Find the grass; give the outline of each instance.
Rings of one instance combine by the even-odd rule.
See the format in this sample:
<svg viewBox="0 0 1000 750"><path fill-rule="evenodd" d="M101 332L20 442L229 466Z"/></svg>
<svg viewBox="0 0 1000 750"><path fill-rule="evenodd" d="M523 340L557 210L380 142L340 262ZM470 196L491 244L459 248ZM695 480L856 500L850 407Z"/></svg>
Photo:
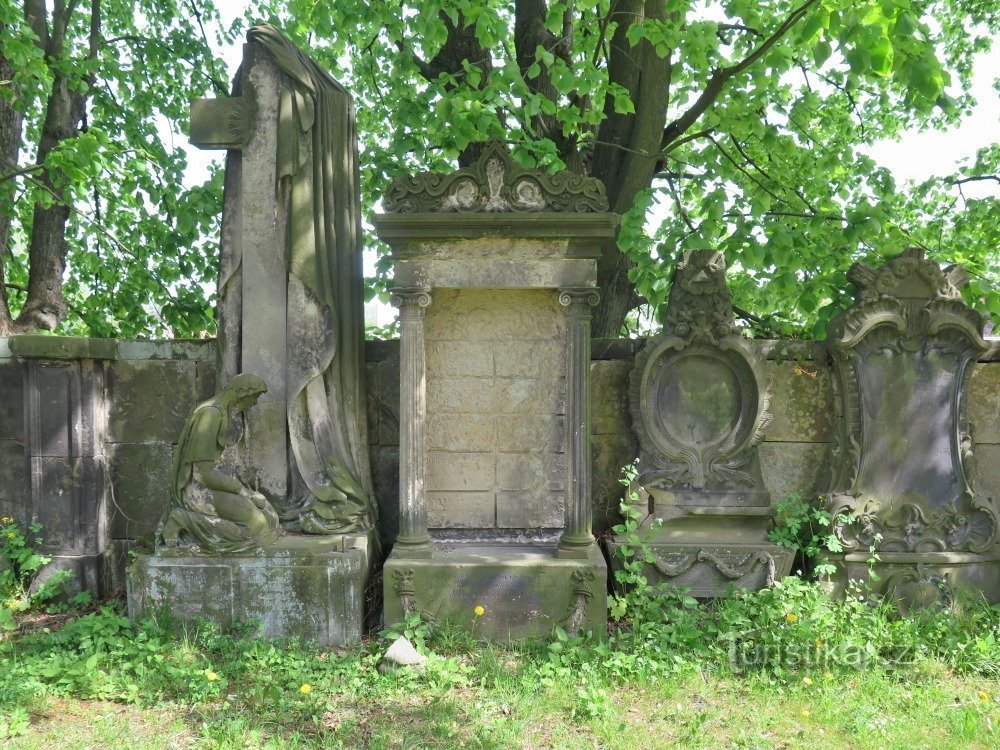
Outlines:
<svg viewBox="0 0 1000 750"><path fill-rule="evenodd" d="M939 613L904 622L878 606L856 611L841 629L835 616L852 603L832 603L814 586L794 579L769 592L740 596L714 607L698 606L679 594L664 595L653 610L663 616L634 621L603 643L556 633L551 641L510 646L489 645L446 627L431 633L415 620L404 626L426 639L432 656L423 675L406 669L382 675L376 667L388 641L379 637L352 649L326 651L298 643L270 643L243 632L224 634L207 625L178 638L169 634L169 624L148 620L131 625L114 605L52 627L25 632L0 642L0 739L7 750L122 748L127 750L285 748L719 748L983 749L1000 747L1000 649L996 645L1000 610L983 605L955 615ZM743 635L761 631L766 624L787 658L735 665L729 657L734 626ZM818 629L830 640L819 649L833 653L835 645L860 645L869 658L864 663L790 658L795 643L818 643Z"/></svg>

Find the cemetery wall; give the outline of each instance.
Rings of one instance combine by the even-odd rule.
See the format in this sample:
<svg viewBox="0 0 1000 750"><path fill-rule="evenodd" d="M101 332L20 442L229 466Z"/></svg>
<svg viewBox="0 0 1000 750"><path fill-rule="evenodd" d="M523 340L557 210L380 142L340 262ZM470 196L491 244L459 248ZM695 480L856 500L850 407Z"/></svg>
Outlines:
<svg viewBox="0 0 1000 750"><path fill-rule="evenodd" d="M121 587L129 548L149 544L166 501L174 444L192 407L215 392L215 347L212 341L133 342L47 336L0 337L0 516L37 520L43 524L44 552L54 558L54 568L73 569L81 586L106 592ZM807 496L817 491L836 419L830 371L822 342L754 341L772 377L771 421L759 453L763 478L775 501L794 491ZM596 533L612 525L623 489L618 480L620 468L634 459L638 446L630 430L629 385L632 362L642 340L594 340L592 368L592 451ZM369 437L381 536L389 542L397 532L398 466L399 342L377 341L366 344ZM993 340L991 348L975 366L968 395L968 414L974 433L976 462L987 493L1000 494L1000 340Z"/></svg>

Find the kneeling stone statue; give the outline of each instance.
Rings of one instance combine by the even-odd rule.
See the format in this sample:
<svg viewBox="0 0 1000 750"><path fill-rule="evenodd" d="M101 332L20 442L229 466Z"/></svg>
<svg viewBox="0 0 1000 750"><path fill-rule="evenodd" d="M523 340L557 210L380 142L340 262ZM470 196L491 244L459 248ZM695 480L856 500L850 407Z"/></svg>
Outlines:
<svg viewBox="0 0 1000 750"><path fill-rule="evenodd" d="M205 552L229 554L246 552L273 544L280 534L279 516L264 495L247 487L240 479L221 470L217 465L227 447L238 445L244 438L244 415L267 389L262 379L255 375L245 373L234 376L217 395L196 407L184 426L176 450L169 508L157 531L156 549L181 548Z"/></svg>

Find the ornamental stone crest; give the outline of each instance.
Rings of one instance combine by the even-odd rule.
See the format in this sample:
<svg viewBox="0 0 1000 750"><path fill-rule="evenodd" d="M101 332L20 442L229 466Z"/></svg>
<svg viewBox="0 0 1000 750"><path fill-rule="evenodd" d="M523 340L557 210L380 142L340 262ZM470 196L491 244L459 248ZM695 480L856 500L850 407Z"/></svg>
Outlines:
<svg viewBox="0 0 1000 750"><path fill-rule="evenodd" d="M847 275L856 288L856 304L829 322L828 339L841 415L839 430L832 447L829 510L854 519L835 528L848 553L875 547L880 554L901 553L915 559L922 554L986 552L997 546L998 514L996 503L977 489L971 428L965 416L965 397L972 366L987 346L981 335L987 319L963 303L960 292L969 275L958 265L943 268L924 257L921 249L910 249L878 269L856 262Z"/></svg>
<svg viewBox="0 0 1000 750"><path fill-rule="evenodd" d="M429 172L397 178L382 197L383 209L388 213L449 212L520 212L527 213L545 211L568 212L603 212L609 210L604 185L599 180L564 170L554 174L522 167L514 163L502 141L495 140L490 143L477 163L448 174Z"/></svg>

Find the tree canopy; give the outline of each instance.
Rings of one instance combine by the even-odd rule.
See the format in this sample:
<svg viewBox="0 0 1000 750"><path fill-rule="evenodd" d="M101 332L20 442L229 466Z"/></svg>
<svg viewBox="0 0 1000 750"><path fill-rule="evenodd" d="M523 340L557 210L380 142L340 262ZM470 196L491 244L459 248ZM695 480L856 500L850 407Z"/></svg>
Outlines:
<svg viewBox="0 0 1000 750"><path fill-rule="evenodd" d="M0 77L0 155L0 201L15 205L5 260L12 307L30 311L33 234L40 206L65 206L67 217L66 329L100 335L195 335L212 327L210 299L220 198L218 174L198 188L181 188L186 101L226 87L206 41L232 45L250 19L276 22L354 93L357 100L364 201L370 212L392 176L421 169L450 169L473 160L484 142L505 139L522 165L586 172L606 183L612 210L624 214L620 237L605 248L598 269L603 300L595 316L595 334L616 335L641 303L662 310L674 262L686 248L713 247L726 252L736 305L760 334L820 333L827 318L847 303L846 269L857 258L875 262L916 244L941 261L964 263L973 276L968 298L981 308L1000 315L997 197L965 198L963 187L972 182L1000 182L1000 144L985 147L960 171L903 188L861 149L914 127L953 127L973 105L969 91L973 58L1000 29L1000 8L985 0L733 0L718 2L675 0L431 0L427 2L259 0L233 29L221 29L215 8L203 1L58 3L48 24L55 29L59 8L70 9L64 44L54 52L29 11L32 0L0 17L3 55L17 73ZM78 132L45 150L44 123L60 85L86 98ZM20 160L3 146L4 108L25 113ZM390 286L388 262L382 256L371 293Z"/></svg>

